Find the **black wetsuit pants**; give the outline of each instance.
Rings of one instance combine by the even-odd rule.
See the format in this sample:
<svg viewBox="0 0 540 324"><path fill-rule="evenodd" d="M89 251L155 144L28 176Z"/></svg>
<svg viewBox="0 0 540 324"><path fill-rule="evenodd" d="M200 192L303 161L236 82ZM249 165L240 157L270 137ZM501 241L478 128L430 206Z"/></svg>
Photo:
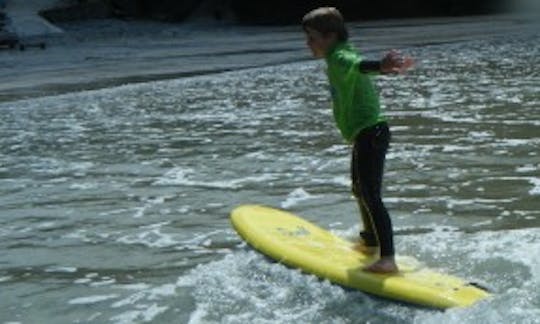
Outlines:
<svg viewBox="0 0 540 324"><path fill-rule="evenodd" d="M379 246L381 257L394 255L393 233L391 220L382 200L381 195L382 178L384 170L385 157L388 149L391 136L387 122L381 122L360 132L355 139L353 148L351 168L353 192L358 202L364 226L364 230L360 234L367 246Z"/></svg>

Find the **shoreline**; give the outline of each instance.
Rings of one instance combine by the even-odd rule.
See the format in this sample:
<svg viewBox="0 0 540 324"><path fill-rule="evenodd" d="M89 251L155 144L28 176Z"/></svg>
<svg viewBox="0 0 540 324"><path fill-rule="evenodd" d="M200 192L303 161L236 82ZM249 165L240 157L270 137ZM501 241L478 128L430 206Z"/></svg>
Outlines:
<svg viewBox="0 0 540 324"><path fill-rule="evenodd" d="M25 51L0 50L0 74L5 77L0 85L0 103L17 100L79 91L100 89L127 84L179 78L306 61L310 58L300 26L253 27L197 21L181 24L175 24L141 21L97 20L59 25L66 32L28 41L46 41L47 49L30 48ZM505 14L501 15L435 18L398 19L348 23L351 33L351 41L359 46L367 56L379 56L381 52L394 48L404 49L414 47L463 42L509 36L538 30L537 20L530 16Z"/></svg>

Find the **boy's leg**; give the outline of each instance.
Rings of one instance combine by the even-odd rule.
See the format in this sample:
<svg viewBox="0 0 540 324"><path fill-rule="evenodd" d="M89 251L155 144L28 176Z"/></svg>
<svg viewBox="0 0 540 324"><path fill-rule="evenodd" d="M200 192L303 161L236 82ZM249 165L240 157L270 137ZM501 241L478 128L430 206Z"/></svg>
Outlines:
<svg viewBox="0 0 540 324"><path fill-rule="evenodd" d="M359 207L364 230L360 231L359 236L360 240L354 247L354 249L363 253L367 255L374 255L378 253L379 249L378 250L379 245L374 229L373 224L366 208L363 203L361 198L357 199Z"/></svg>
<svg viewBox="0 0 540 324"><path fill-rule="evenodd" d="M389 145L390 133L386 124L380 124L380 125L360 135L356 140L353 150L353 177L354 181L353 186L356 197L361 197L363 204L367 212L366 214L370 219L372 224L381 249L381 257L390 257L394 255L393 237L391 220L381 198L382 174L383 176L385 156Z"/></svg>
<svg viewBox="0 0 540 324"><path fill-rule="evenodd" d="M352 153L351 166L352 190L357 202L359 209L363 226L363 230L360 231L359 235L365 245L369 247L378 247L378 242L376 236L374 232L374 227L371 218L365 205L364 198L363 200L361 187L362 187L360 174L358 166L360 163L360 157L359 153L365 150L357 146L364 144L362 142L356 141L354 145Z"/></svg>
<svg viewBox="0 0 540 324"><path fill-rule="evenodd" d="M378 242L374 230L374 226L368 211L361 197L356 199L359 207L361 217L364 229L359 233L360 238L362 239L366 246L374 247L378 246Z"/></svg>

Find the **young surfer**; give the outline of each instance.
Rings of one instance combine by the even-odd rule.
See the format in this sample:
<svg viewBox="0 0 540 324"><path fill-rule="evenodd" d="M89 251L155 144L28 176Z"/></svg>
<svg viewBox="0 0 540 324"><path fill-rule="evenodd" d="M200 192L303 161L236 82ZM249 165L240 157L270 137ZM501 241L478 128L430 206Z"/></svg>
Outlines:
<svg viewBox="0 0 540 324"><path fill-rule="evenodd" d="M341 14L336 8L324 7L313 10L305 15L301 22L307 38L307 44L315 58L324 58L327 64L327 72L330 85L333 104L333 113L337 126L345 140L353 144L351 170L353 193L357 200L360 208L364 229L360 234L361 238L360 248L366 253L375 254L377 246L380 250L380 259L363 269L366 271L380 273L391 273L399 271L394 256L393 234L391 220L381 198L381 189L385 158L390 139L390 131L385 118L381 112L378 94L371 79L370 74L382 74L403 73L413 65L413 60L409 57L404 57L395 51L388 52L381 61L366 61L348 40L348 33Z"/></svg>

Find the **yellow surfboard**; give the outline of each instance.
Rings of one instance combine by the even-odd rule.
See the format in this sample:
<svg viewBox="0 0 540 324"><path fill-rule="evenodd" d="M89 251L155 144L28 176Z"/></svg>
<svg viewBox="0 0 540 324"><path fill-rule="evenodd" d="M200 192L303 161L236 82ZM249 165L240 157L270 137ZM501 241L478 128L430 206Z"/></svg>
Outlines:
<svg viewBox="0 0 540 324"><path fill-rule="evenodd" d="M232 225L241 237L257 250L277 261L291 267L297 268L343 286L360 290L364 292L387 298L419 305L437 308L466 307L488 297L489 293L476 285L456 277L440 273L418 265L413 258L397 257L400 272L396 274L375 274L362 271L363 267L373 262L374 258L353 249L354 243L345 240L303 219L288 212L258 205L242 205L232 211L231 216Z"/></svg>

